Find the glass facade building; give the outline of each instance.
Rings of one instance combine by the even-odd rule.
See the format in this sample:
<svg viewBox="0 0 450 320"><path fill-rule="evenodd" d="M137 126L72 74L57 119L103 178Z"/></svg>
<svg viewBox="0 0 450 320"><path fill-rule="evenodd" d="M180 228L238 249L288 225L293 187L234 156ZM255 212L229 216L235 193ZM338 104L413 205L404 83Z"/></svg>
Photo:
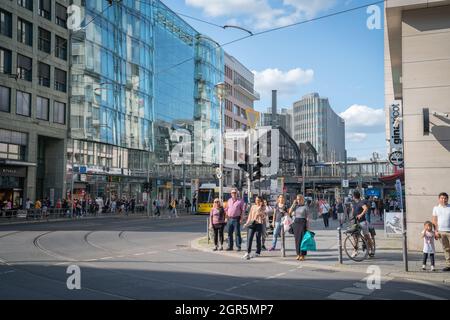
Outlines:
<svg viewBox="0 0 450 320"><path fill-rule="evenodd" d="M154 38L153 7L151 2L124 0L107 8L108 2L101 1L73 1L81 8L86 27L74 32L71 39L71 84L70 107L70 140L68 144L68 183L76 182L75 189L99 196L105 196L114 194L131 196L141 193L141 182L145 181L150 153L153 149L154 89ZM77 167L86 167L87 174L77 174L72 177L72 165L77 172Z"/></svg>
<svg viewBox="0 0 450 320"><path fill-rule="evenodd" d="M215 94L214 86L224 80L224 52L216 42L200 34L159 0L149 1L126 0L114 3L109 9L106 1L80 1L73 2L80 7L85 23L91 21L86 28L73 32L71 40L70 105L70 137L67 148L68 163L67 168L67 185L75 190L74 194L82 195L86 193L96 196L136 196L141 199L142 185L147 179L147 173L152 178L151 170L156 164L170 164L170 151L176 142L170 140L174 128L182 128L188 131L193 142L191 157L198 164L217 162L219 115L219 102Z"/></svg>

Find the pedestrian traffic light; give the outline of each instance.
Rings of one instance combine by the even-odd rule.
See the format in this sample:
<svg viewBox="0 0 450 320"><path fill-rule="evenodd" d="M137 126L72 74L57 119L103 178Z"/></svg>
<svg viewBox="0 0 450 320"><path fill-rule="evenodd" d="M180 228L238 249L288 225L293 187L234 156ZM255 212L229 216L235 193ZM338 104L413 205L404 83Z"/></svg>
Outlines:
<svg viewBox="0 0 450 320"><path fill-rule="evenodd" d="M251 178L252 181L255 181L261 179L262 175L261 173L261 169L263 166L263 164L258 159L257 163L253 168Z"/></svg>
<svg viewBox="0 0 450 320"><path fill-rule="evenodd" d="M143 188L144 192L151 192L152 190L152 183L150 182L147 182L143 183Z"/></svg>

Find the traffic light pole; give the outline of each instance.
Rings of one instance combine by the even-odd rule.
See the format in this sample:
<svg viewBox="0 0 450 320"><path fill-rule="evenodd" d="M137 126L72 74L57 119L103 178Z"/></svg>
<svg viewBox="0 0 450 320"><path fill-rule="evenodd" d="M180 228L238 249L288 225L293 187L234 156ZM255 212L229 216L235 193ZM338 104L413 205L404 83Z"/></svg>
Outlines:
<svg viewBox="0 0 450 320"><path fill-rule="evenodd" d="M253 171L253 167L252 163L253 159L252 152L252 137L253 129L250 129L249 132L248 141L249 139L249 165L248 163L249 168L249 172L247 173L248 177L247 176L248 194L248 203L250 206L251 202L251 186L252 182L251 175Z"/></svg>

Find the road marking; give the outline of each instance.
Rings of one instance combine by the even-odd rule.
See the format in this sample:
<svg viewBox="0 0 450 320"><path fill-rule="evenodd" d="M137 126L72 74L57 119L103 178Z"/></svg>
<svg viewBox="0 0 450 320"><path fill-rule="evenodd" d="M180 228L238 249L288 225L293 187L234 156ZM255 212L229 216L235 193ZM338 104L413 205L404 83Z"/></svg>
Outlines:
<svg viewBox="0 0 450 320"><path fill-rule="evenodd" d="M123 255L119 255L121 256L116 256L116 258L124 258L126 256Z"/></svg>
<svg viewBox="0 0 450 320"><path fill-rule="evenodd" d="M177 251L179 249L171 249L167 250L172 252L173 251Z"/></svg>
<svg viewBox="0 0 450 320"><path fill-rule="evenodd" d="M239 286L235 286L227 289L224 290L227 291L231 291L239 288Z"/></svg>
<svg viewBox="0 0 450 320"><path fill-rule="evenodd" d="M445 290L450 291L450 287L448 286L438 284L425 281L417 279L413 279L407 278L407 280L418 283L426 285L435 287L441 289Z"/></svg>
<svg viewBox="0 0 450 320"><path fill-rule="evenodd" d="M146 252L146 254L155 254L159 252L156 251L150 251Z"/></svg>
<svg viewBox="0 0 450 320"><path fill-rule="evenodd" d="M10 270L0 273L0 275L3 275L13 273L16 271L14 270Z"/></svg>
<svg viewBox="0 0 450 320"><path fill-rule="evenodd" d="M359 300L363 298L363 296L361 295L352 294L343 292L336 292L327 297L328 299L337 300Z"/></svg>
<svg viewBox="0 0 450 320"><path fill-rule="evenodd" d="M146 253L136 253L132 255L136 256L141 256L145 254Z"/></svg>
<svg viewBox="0 0 450 320"><path fill-rule="evenodd" d="M433 295L424 293L418 291L412 290L402 290L403 292L419 296L429 299L434 300L447 300L447 299Z"/></svg>
<svg viewBox="0 0 450 320"><path fill-rule="evenodd" d="M348 287L350 288L345 288L340 291L350 293L356 294L363 295L369 295L373 293L374 291L367 288L355 288L357 287L352 288Z"/></svg>
<svg viewBox="0 0 450 320"><path fill-rule="evenodd" d="M100 260L106 260L114 258L112 257L104 257L100 258Z"/></svg>
<svg viewBox="0 0 450 320"><path fill-rule="evenodd" d="M286 275L286 273L281 273L274 275L277 277L281 277Z"/></svg>

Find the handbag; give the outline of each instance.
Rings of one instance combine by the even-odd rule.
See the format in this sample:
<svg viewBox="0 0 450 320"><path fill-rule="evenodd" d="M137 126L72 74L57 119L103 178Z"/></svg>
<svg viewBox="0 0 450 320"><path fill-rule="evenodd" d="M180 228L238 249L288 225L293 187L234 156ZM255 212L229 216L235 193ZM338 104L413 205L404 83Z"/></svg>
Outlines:
<svg viewBox="0 0 450 320"><path fill-rule="evenodd" d="M306 231L300 246L300 251L317 251L316 243L314 239L315 235L315 233L311 231Z"/></svg>
<svg viewBox="0 0 450 320"><path fill-rule="evenodd" d="M294 223L290 224L288 232L290 232L288 233L293 235L294 233L293 224Z"/></svg>

